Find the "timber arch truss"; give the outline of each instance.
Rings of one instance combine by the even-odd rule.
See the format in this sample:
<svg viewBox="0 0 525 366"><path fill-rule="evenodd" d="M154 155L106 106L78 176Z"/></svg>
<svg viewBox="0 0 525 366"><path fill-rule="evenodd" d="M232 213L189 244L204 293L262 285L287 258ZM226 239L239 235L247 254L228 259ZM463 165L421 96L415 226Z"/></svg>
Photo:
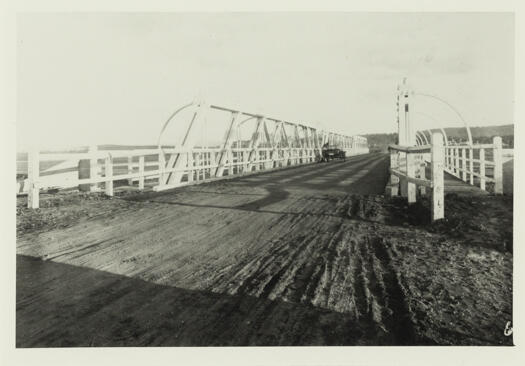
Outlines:
<svg viewBox="0 0 525 366"><path fill-rule="evenodd" d="M323 145L327 144L345 151L347 156L368 153L367 139L361 136L349 136L321 130L301 123L297 123L248 112L205 103L202 99L181 107L174 112L162 126L158 140L160 176L159 183L154 189L163 190L200 181L219 179L228 176L241 175L260 171L316 162L320 158ZM222 130L218 124L213 124L214 136L202 138L203 134L211 130L208 119L210 113L221 116ZM175 145L169 143L167 132L170 128L175 132L176 140ZM181 120L182 113L189 117Z"/></svg>

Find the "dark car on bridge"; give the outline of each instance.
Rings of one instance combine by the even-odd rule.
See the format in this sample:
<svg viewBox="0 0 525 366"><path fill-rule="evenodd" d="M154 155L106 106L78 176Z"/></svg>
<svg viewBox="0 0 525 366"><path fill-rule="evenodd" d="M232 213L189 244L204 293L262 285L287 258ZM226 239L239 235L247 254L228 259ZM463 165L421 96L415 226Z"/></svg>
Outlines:
<svg viewBox="0 0 525 366"><path fill-rule="evenodd" d="M331 146L327 144L326 144L322 147L322 151L321 162L327 162L331 160L336 159L345 160L346 158L346 152L334 146Z"/></svg>

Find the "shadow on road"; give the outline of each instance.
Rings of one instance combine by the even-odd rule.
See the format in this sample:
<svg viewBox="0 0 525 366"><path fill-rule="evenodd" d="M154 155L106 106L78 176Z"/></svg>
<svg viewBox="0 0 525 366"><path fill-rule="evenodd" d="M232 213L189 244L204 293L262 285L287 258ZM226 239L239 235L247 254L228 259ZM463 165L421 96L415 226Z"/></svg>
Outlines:
<svg viewBox="0 0 525 366"><path fill-rule="evenodd" d="M370 324L359 324L352 320L353 315L331 311L306 304L277 301L240 294L234 296L206 291L198 291L155 284L138 279L112 274L108 272L17 255L17 288L16 347L155 346L215 346L326 345L381 344L381 340L364 336L370 333ZM34 297L35 293L48 285L49 278L61 278L53 283L53 288L48 288L44 296Z"/></svg>

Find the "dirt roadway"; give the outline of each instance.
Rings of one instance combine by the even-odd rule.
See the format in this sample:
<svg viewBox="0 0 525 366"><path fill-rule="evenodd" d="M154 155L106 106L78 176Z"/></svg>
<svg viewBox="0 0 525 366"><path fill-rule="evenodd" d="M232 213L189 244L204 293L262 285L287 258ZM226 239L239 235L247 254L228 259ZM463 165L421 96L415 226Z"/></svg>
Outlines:
<svg viewBox="0 0 525 366"><path fill-rule="evenodd" d="M388 200L381 196L387 177L387 156L374 154L331 163L280 171L160 193L130 194L115 199L66 197L49 199L46 208L31 212L20 206L17 217L17 347L77 346L274 345L510 344L513 338L502 335L506 320L511 320L512 258L508 243L509 202L495 197L468 198L456 197L448 211L449 220L439 226L429 224L421 217L428 216L424 202L408 209L400 200ZM492 219L481 217L481 207L497 214ZM468 224L482 218L484 227ZM512 202L510 198L510 230L512 234Z"/></svg>

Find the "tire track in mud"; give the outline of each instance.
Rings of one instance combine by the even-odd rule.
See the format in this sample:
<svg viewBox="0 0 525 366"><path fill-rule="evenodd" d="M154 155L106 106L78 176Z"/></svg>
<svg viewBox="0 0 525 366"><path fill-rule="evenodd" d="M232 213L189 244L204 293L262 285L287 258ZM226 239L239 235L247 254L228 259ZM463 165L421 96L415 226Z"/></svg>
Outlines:
<svg viewBox="0 0 525 366"><path fill-rule="evenodd" d="M305 251L312 251L312 245L315 241L315 236L313 239L306 234L303 226L305 223L304 217L293 215L285 215L273 229L278 235L266 243L270 245L267 249L263 244L263 250L254 258L247 263L242 263L242 266L236 266L232 275L230 275L233 281L229 281L238 284L229 286L229 293L241 293L272 298L271 294L278 283L285 273L295 266ZM312 217L308 222L313 227L323 226L323 222L327 218L322 217Z"/></svg>
<svg viewBox="0 0 525 366"><path fill-rule="evenodd" d="M214 291L224 291L223 280L230 279L227 293L240 295L244 294L272 300L277 299L354 315L355 326L362 332L364 342L374 340L374 344L408 345L417 342L403 287L392 263L387 241L378 236L375 226L365 220L377 218L376 200L370 197L359 197L354 195L337 200L341 210L347 217L296 215L285 214L274 223L273 229L281 234L272 238L258 256L225 271L214 281ZM272 311L271 309L261 309L261 316ZM355 217L359 221L347 221Z"/></svg>
<svg viewBox="0 0 525 366"><path fill-rule="evenodd" d="M382 277L379 281L379 286L374 287L377 295L382 303L383 308L384 324L392 335L392 344L405 345L416 344L416 339L414 326L411 320L410 312L399 276L397 274L391 260L391 255L389 250L385 244L385 240L378 237L374 237L368 241L369 254L372 262L376 261L378 262L372 263L373 267L378 269L375 273L375 279L378 280L377 273Z"/></svg>
<svg viewBox="0 0 525 366"><path fill-rule="evenodd" d="M375 228L365 220L377 218L376 201L370 197L351 196L339 201L347 205L347 213L350 218L359 218L358 224L351 224L342 219L335 230L330 230L330 235L323 234L321 229L311 234L312 238L309 242L303 239L292 255L281 250L270 253L273 258L286 254L289 260L282 264L260 292L259 296L271 298L282 298L289 301L311 305L338 311L353 312L357 321L364 330L365 338L374 339L380 344L395 344L400 345L415 344L415 333L402 285L393 265L387 244L384 240L374 234ZM347 288L349 285L351 297L345 296L334 297L333 288ZM259 272L253 274L252 278L260 276ZM323 221L320 217L317 226ZM270 258L266 261L274 261Z"/></svg>

